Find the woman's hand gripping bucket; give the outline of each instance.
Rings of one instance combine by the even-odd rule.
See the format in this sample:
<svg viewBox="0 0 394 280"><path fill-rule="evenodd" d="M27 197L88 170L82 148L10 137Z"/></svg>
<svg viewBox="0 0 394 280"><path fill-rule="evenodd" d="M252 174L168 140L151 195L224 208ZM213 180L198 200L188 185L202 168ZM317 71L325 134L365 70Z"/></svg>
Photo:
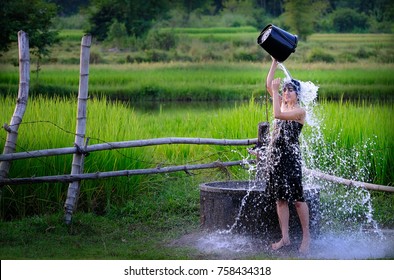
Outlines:
<svg viewBox="0 0 394 280"><path fill-rule="evenodd" d="M297 46L298 40L297 35L294 35L271 24L269 24L263 29L257 39L257 43L273 57L279 62L283 62L293 53L294 53Z"/></svg>

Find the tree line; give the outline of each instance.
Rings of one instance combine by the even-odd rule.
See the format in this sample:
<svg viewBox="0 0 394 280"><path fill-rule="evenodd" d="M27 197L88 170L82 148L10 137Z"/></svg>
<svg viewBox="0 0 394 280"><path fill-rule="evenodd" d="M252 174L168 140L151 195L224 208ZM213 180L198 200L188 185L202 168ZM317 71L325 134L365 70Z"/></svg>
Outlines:
<svg viewBox="0 0 394 280"><path fill-rule="evenodd" d="M56 24L59 18L81 14L86 18L87 26L84 31L91 33L99 41L111 39L115 29L120 30L126 35L142 39L153 27L206 27L210 25L235 26L250 25L260 29L269 23L274 23L296 34L302 39L315 32L368 32L391 33L393 29L394 6L390 0L241 0L114 0L8 0L0 5L0 52L7 51L11 43L16 41L18 31L23 30L29 34L31 48L40 56L47 54L50 46L57 42Z"/></svg>

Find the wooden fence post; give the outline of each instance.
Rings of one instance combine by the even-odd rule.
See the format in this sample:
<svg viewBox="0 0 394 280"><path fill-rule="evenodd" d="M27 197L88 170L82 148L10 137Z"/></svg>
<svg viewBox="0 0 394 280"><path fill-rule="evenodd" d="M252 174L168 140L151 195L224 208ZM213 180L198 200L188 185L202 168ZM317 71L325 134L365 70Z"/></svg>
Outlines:
<svg viewBox="0 0 394 280"><path fill-rule="evenodd" d="M84 144L86 125L87 110L88 88L89 62L90 57L91 35L88 34L83 36L81 43L80 66L80 77L78 99L78 104L76 128L75 145L79 152L74 154L72 164L71 174L79 174L83 173L83 159L84 155L82 151ZM71 222L73 212L76 208L80 190L80 180L69 183L67 198L64 206L65 210L65 220L66 224L70 224Z"/></svg>
<svg viewBox="0 0 394 280"><path fill-rule="evenodd" d="M28 34L23 31L19 31L18 34L19 60L19 86L17 102L14 112L9 125L5 123L3 127L7 132L7 137L4 148L3 153L4 154L14 153L15 149L18 135L18 130L27 106L29 89L30 73L30 64L29 43ZM9 171L11 165L11 161L0 161L0 178L4 178L8 177Z"/></svg>
<svg viewBox="0 0 394 280"><path fill-rule="evenodd" d="M266 178L264 178L265 171L267 167L266 164L267 160L266 158L267 152L267 148L270 140L269 129L270 131L270 126L269 122L260 122L258 125L258 141L256 146L257 164L256 180L266 180Z"/></svg>

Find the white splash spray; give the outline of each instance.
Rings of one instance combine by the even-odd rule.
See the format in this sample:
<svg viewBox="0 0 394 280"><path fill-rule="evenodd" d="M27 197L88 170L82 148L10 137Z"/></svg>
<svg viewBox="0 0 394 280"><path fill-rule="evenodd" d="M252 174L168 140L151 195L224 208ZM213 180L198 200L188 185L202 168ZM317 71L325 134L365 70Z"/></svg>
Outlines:
<svg viewBox="0 0 394 280"><path fill-rule="evenodd" d="M317 96L319 87L310 81L299 81L301 86L301 92L299 93L299 97L300 105L307 111L306 117L306 121L308 125L314 126L318 126L321 124L314 115L313 110L316 105ZM283 83L289 82L293 78L290 73L282 63L278 63L278 67L284 72L285 76Z"/></svg>
<svg viewBox="0 0 394 280"><path fill-rule="evenodd" d="M316 184L321 186L320 196L321 234L312 241L310 259L352 259L385 258L394 256L394 232L382 233L373 217L373 210L369 192L362 188L346 187L328 182L318 181L312 177L304 176L305 186ZM362 181L368 173L369 162L364 163L365 167L360 167L359 171L355 173L350 167L366 157L355 147L353 152L343 153L337 152L338 146L335 141L326 144L323 133L323 117L314 115L318 105L316 101L319 87L310 81L299 81L301 85L300 100L301 105L307 112L306 123L312 131L310 135L300 134L300 145L303 157L303 165L309 168L339 176L341 175L350 179ZM216 253L224 252L245 253L260 252L270 247L267 240L250 238L232 233L232 228L236 225L236 221L230 230L220 231L204 236L198 240L198 249ZM285 73L284 82L292 79L291 75L282 63L278 63L279 68ZM362 151L368 154L368 147L373 145L373 140L368 140L364 143ZM249 166L249 175L256 173L256 167ZM256 185L250 184L251 191ZM238 215L242 214L242 205Z"/></svg>

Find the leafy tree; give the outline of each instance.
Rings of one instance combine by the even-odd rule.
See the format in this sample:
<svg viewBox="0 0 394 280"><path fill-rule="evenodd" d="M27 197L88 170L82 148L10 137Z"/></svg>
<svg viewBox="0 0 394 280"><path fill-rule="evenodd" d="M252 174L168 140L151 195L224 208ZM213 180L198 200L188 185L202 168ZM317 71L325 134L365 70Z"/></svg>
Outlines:
<svg viewBox="0 0 394 280"><path fill-rule="evenodd" d="M348 8L372 17L379 22L384 21L391 21L392 17L394 16L393 11L394 13L394 6L391 0L355 0L351 1L345 0L328 0L330 4L332 11L338 10L342 8Z"/></svg>
<svg viewBox="0 0 394 280"><path fill-rule="evenodd" d="M187 13L191 13L193 11L197 9L203 8L207 3L208 2L214 2L216 6L215 8L218 9L223 5L220 3L224 0L181 0L175 1L177 0L173 1L167 1L170 2L174 2L171 6L175 5L183 7L186 11Z"/></svg>
<svg viewBox="0 0 394 280"><path fill-rule="evenodd" d="M59 15L64 16L68 16L73 15L79 12L79 10L83 7L87 7L89 4L89 0L47 0L47 2L56 4L58 7L58 11Z"/></svg>
<svg viewBox="0 0 394 280"><path fill-rule="evenodd" d="M48 3L43 0L7 0L0 5L0 24L1 28L0 37L0 53L8 50L11 43L17 42L17 35L18 31L22 30L28 34L29 38L29 45L39 57L49 54L49 47L57 41L57 33L51 30L51 20L55 17L57 12L56 5Z"/></svg>
<svg viewBox="0 0 394 280"><path fill-rule="evenodd" d="M238 26L249 25L261 28L260 24L261 18L260 20L261 14L257 12L256 5L253 0L224 0L224 7L221 13L225 26L230 26L234 27Z"/></svg>
<svg viewBox="0 0 394 280"><path fill-rule="evenodd" d="M276 17L280 16L283 12L283 0L255 0L256 5L261 8L269 14L275 17Z"/></svg>
<svg viewBox="0 0 394 280"><path fill-rule="evenodd" d="M284 20L286 25L294 32L298 35L300 39L306 40L309 35L313 33L315 24L317 20L323 13L328 7L328 2L325 0L316 1L312 0L285 0L284 5L285 12L283 14Z"/></svg>
<svg viewBox="0 0 394 280"><path fill-rule="evenodd" d="M119 2L121 1L117 1L117 3L111 3L114 1L104 0L95 0L93 6L90 7L90 29L88 30L96 39L100 41L104 41L107 37L108 31L114 20L124 23L124 18L120 9Z"/></svg>
<svg viewBox="0 0 394 280"><path fill-rule="evenodd" d="M146 45L151 49L158 49L168 51L173 48L175 48L177 41L176 37L174 33L170 31L164 31L155 29L151 29L153 30L149 31L146 40Z"/></svg>
<svg viewBox="0 0 394 280"><path fill-rule="evenodd" d="M126 27L131 35L136 35L138 38L145 34L160 17L164 16L169 9L172 1L160 0L152 0L148 1L144 0L128 0L128 4L127 11L125 18L126 22Z"/></svg>
<svg viewBox="0 0 394 280"><path fill-rule="evenodd" d="M218 14L223 10L224 6L223 1L225 0L213 0L213 3L211 4L214 8L213 15L217 15Z"/></svg>
<svg viewBox="0 0 394 280"><path fill-rule="evenodd" d="M350 32L366 30L368 27L368 18L365 14L361 13L349 8L340 8L332 13L332 19L334 30L337 32Z"/></svg>
<svg viewBox="0 0 394 280"><path fill-rule="evenodd" d="M105 40L110 27L115 19L119 22L125 24L128 35L133 35L140 37L146 33L157 19L168 11L171 3L177 1L155 0L148 1L144 0L93 0L94 5L91 11L90 21L91 25L89 32L100 41Z"/></svg>
<svg viewBox="0 0 394 280"><path fill-rule="evenodd" d="M125 25L124 23L120 23L115 19L112 24L109 28L107 40L113 43L115 47L121 48L126 46L127 38L128 36Z"/></svg>

